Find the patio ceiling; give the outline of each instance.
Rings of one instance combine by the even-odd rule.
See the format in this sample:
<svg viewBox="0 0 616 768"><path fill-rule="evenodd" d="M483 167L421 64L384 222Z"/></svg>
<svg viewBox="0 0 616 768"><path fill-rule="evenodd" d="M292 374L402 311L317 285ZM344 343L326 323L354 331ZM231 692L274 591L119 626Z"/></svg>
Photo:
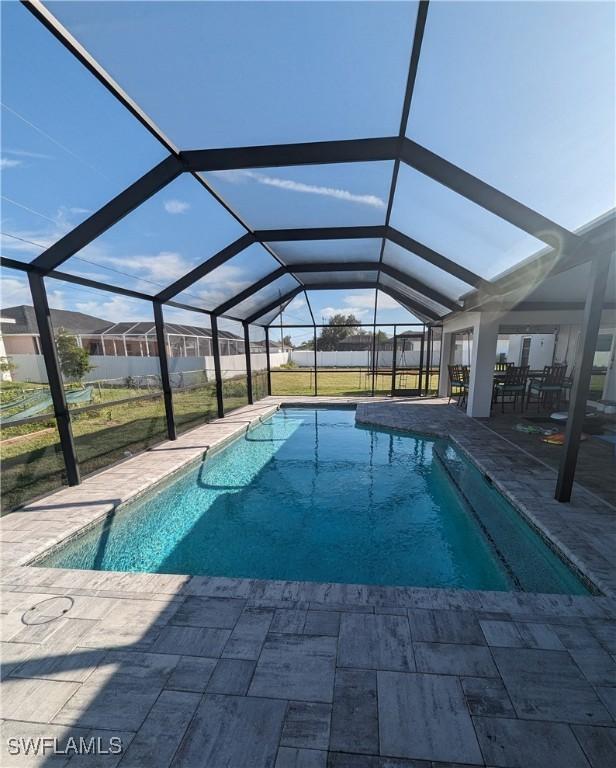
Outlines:
<svg viewBox="0 0 616 768"><path fill-rule="evenodd" d="M605 168L591 204L584 199L576 163L552 162L549 146L542 147L545 167L528 151L521 168L506 178L506 162L487 164L482 146L473 154L452 136L457 131L473 145L472 119L477 95L462 81L456 83L463 102L456 113L433 88L435 82L451 89L456 52L464 51L477 78L483 65L462 38L502 39L503 24L514 23L520 38L510 35L506 52L489 49L496 60L505 55L513 71L503 78L522 78L520 57L529 56L535 69L538 93L552 78L548 52L527 48L538 32L556 21L565 38L575 26L578 17L558 3L540 13L529 4L505 4L502 21L490 4L420 3L244 4L245 22L239 29L232 3L147 4L29 2L3 10L15 33L24 32L24 51L7 50L7 66L20 67L19 55L44 56L73 56L99 81L91 86L112 95L109 122L128 119L144 131L141 141L126 128L127 146L119 148L132 172L142 163L141 176L105 203L85 198L80 221L67 232L58 227L31 261L4 255L2 264L130 296L267 326L295 296L318 290L369 289L387 294L423 322L437 322L450 313L500 301L503 296L545 305L566 299L581 300L590 260L615 248L613 216L581 231L580 224L609 210L614 204L613 175ZM168 259L156 275L144 278L144 261L108 257L148 232ZM605 160L613 155L608 121L589 96L587 125L593 150ZM485 114L485 153L510 151L505 138L498 140L499 115ZM556 95L549 107L563 107L559 130L567 134L567 100ZM53 49L35 45L39 29L62 43ZM541 176L551 172L556 201L547 200ZM592 86L585 67L574 84L577 94ZM281 36L294 52L293 63L276 53ZM490 99L499 87L487 76L482 85ZM443 39L451 41L451 59L443 56ZM181 53L170 44L169 36L183 40ZM174 215L161 222L162 203ZM455 118L455 131L446 132L444 123ZM35 73L45 88L44 67ZM29 207L13 198L8 201L27 211ZM580 58L587 43L577 38ZM588 147L579 146L582 165ZM576 216L575 200L585 219ZM75 120L88 108L79 106Z"/></svg>

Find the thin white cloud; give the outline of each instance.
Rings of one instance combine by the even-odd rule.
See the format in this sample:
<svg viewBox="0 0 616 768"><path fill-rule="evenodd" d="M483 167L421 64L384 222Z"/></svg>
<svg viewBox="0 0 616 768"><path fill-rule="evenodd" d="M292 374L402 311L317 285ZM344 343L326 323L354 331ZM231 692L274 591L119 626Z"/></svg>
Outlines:
<svg viewBox="0 0 616 768"><path fill-rule="evenodd" d="M26 254L33 256L39 254L48 247L53 244L54 240L49 234L38 231L18 230L13 230L12 232L0 235L0 242L5 253Z"/></svg>
<svg viewBox="0 0 616 768"><path fill-rule="evenodd" d="M292 300L287 306L287 311L294 311L303 308L307 306L306 300L302 296L298 296Z"/></svg>
<svg viewBox="0 0 616 768"><path fill-rule="evenodd" d="M358 307L367 310L374 310L375 300L374 294L372 291L369 293L350 294L343 297L343 301L347 304L353 307ZM378 303L378 310L395 309L399 309L400 306L396 300L379 290Z"/></svg>
<svg viewBox="0 0 616 768"><path fill-rule="evenodd" d="M346 295L343 297L343 301L347 304L365 309L370 309L374 310L375 300L374 292L370 291L369 293L361 294L363 293Z"/></svg>
<svg viewBox="0 0 616 768"><path fill-rule="evenodd" d="M99 253L94 256L84 252L85 257L94 260L100 267L109 266L119 271L139 273L142 277L166 284L175 280L189 271L192 265L178 252L162 251L156 254L131 255L115 256Z"/></svg>
<svg viewBox="0 0 616 768"><path fill-rule="evenodd" d="M359 320L369 313L368 309L357 306L345 306L340 308L328 307L322 308L319 313L321 317L328 319L337 314L347 315L352 314Z"/></svg>
<svg viewBox="0 0 616 768"><path fill-rule="evenodd" d="M61 290L55 290L48 292L48 300L49 306L55 309L66 309L65 293Z"/></svg>
<svg viewBox="0 0 616 768"><path fill-rule="evenodd" d="M382 291L379 291L378 300L378 310L387 310L400 309L400 304L393 298L387 294Z"/></svg>
<svg viewBox="0 0 616 768"><path fill-rule="evenodd" d="M173 215L182 214L188 211L191 207L188 202L176 199L171 199L164 202L164 207L167 212Z"/></svg>
<svg viewBox="0 0 616 768"><path fill-rule="evenodd" d="M0 169L6 169L16 167L22 165L22 161L17 159L12 158L2 157L0 160Z"/></svg>
<svg viewBox="0 0 616 768"><path fill-rule="evenodd" d="M6 154L36 159L52 159L51 155L38 152L34 152L26 150L14 149L9 148L5 148L4 150Z"/></svg>
<svg viewBox="0 0 616 768"><path fill-rule="evenodd" d="M25 304L31 305L32 301L29 289L26 280L21 279L6 275L2 275L0 282L0 291L3 307L10 307Z"/></svg>
<svg viewBox="0 0 616 768"><path fill-rule="evenodd" d="M129 300L125 297L116 295L106 300L77 301L74 306L77 311L107 320L118 322L129 321L153 321L153 317L145 305L142 308L138 303Z"/></svg>
<svg viewBox="0 0 616 768"><path fill-rule="evenodd" d="M240 183L246 180L251 180L257 183L299 193L319 195L344 201L382 209L386 207L385 201L378 196L367 194L357 194L345 189L309 184L302 182L271 176L251 170L236 170L216 173L220 178L231 183Z"/></svg>

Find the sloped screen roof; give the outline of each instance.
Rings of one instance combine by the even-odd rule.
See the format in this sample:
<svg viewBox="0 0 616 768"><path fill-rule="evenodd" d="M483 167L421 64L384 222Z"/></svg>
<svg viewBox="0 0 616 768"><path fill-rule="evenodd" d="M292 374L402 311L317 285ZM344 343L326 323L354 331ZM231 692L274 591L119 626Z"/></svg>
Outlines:
<svg viewBox="0 0 616 768"><path fill-rule="evenodd" d="M308 302L319 291L371 291L430 323L463 306L463 297L471 291L494 293L503 275L537 257L549 260L550 273L569 268L590 257L597 246L591 236L573 231L614 207L615 127L614 5L606 3L308 2L286 3L3 2L3 258L6 263L88 285L249 322L268 324L293 302Z"/></svg>

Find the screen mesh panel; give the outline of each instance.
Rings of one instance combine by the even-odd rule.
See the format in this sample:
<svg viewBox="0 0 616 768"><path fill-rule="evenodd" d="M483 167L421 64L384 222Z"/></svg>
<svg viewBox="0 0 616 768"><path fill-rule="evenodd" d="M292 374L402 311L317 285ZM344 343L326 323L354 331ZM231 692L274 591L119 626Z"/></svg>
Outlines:
<svg viewBox="0 0 616 768"><path fill-rule="evenodd" d="M409 61L417 3L194 3L156 2L146 8L134 3L51 3L50 8L177 144L184 148L234 146L392 135L398 131L407 69L402 63Z"/></svg>
<svg viewBox="0 0 616 768"><path fill-rule="evenodd" d="M209 173L204 175L214 188L254 229L308 227L384 225L393 167L392 161L359 163L342 163L254 169L242 169Z"/></svg>
<svg viewBox="0 0 616 768"><path fill-rule="evenodd" d="M63 236L166 156L165 150L20 3L2 3L2 215L3 255L23 261L29 261Z"/></svg>
<svg viewBox="0 0 616 768"><path fill-rule="evenodd" d="M484 278L490 279L542 249L544 244L535 238L429 178L401 163L391 217L392 226Z"/></svg>

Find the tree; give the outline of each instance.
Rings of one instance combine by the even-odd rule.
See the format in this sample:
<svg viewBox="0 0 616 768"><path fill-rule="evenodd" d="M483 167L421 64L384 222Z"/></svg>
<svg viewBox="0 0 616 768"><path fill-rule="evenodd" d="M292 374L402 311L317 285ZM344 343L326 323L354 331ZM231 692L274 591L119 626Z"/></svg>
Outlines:
<svg viewBox="0 0 616 768"><path fill-rule="evenodd" d="M0 373L11 373L15 370L17 366L7 357L0 357Z"/></svg>
<svg viewBox="0 0 616 768"><path fill-rule="evenodd" d="M293 345L292 340L290 335L285 335L287 336L284 336L282 341L283 347L291 349L293 348Z"/></svg>
<svg viewBox="0 0 616 768"><path fill-rule="evenodd" d="M314 340L315 339L311 338L302 342L298 345L294 349L301 350L313 350L314 348Z"/></svg>
<svg viewBox="0 0 616 768"><path fill-rule="evenodd" d="M322 351L332 351L337 349L341 340L357 332L360 322L353 314L346 315L342 314L336 314L329 318L329 324L323 328L317 342L318 349Z"/></svg>
<svg viewBox="0 0 616 768"><path fill-rule="evenodd" d="M383 343L384 342L388 340L389 338L388 334L385 331L379 330L376 333L376 338L377 344Z"/></svg>
<svg viewBox="0 0 616 768"><path fill-rule="evenodd" d="M88 351L79 346L76 337L68 333L64 329L60 329L56 337L56 344L60 368L64 377L69 380L80 381L84 375L94 368L89 361L90 357Z"/></svg>

